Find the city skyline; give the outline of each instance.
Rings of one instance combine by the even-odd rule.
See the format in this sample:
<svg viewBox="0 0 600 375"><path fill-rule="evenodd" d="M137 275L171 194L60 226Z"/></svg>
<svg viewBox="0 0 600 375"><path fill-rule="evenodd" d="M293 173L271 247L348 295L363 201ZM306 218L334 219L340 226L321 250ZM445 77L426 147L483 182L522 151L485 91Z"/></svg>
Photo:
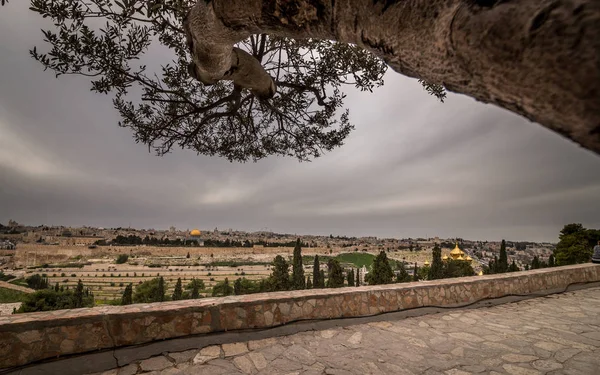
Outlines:
<svg viewBox="0 0 600 375"><path fill-rule="evenodd" d="M231 228L252 231L267 227L276 232L389 237L418 237L431 236L556 242L562 226L577 221L590 228L600 228L600 158L554 133L509 112L451 93L443 104L427 94L416 81L388 71L385 86L371 93L359 93L349 87L346 103L356 129L343 146L308 164L288 158L272 158L255 163L236 164L179 150L159 159L134 142L130 132L117 126L118 119L108 96L90 93L88 80L82 77L55 77L30 58L27 50L35 45L42 47L40 28L45 26L40 17L27 10L26 3L16 3L0 15L0 59L4 68L0 73L0 223L11 219L26 223L103 226ZM159 59L165 57L153 50L149 54Z"/></svg>

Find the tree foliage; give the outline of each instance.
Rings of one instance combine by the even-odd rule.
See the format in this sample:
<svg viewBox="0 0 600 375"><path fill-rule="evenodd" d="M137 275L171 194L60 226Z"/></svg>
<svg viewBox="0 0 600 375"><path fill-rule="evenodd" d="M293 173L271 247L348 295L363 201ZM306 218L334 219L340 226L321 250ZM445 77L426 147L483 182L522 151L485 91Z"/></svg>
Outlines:
<svg viewBox="0 0 600 375"><path fill-rule="evenodd" d="M37 290L46 289L49 287L48 277L42 276L38 274L34 274L34 275L27 277L25 280L29 288Z"/></svg>
<svg viewBox="0 0 600 375"><path fill-rule="evenodd" d="M64 309L71 309L85 307L94 307L94 295L89 289L84 287L82 283L78 283L78 287L74 290L65 290L45 289L39 290L34 293L28 294L24 297L21 307L15 312L19 313L23 313L41 311L48 311Z"/></svg>
<svg viewBox="0 0 600 375"><path fill-rule="evenodd" d="M302 260L301 248L300 243L300 239L297 239L296 245L295 245L293 253L292 270L292 289L298 290L305 289L306 287L304 275L304 270Z"/></svg>
<svg viewBox="0 0 600 375"><path fill-rule="evenodd" d="M392 282L394 274L391 267L386 254L385 251L381 251L374 260L370 272L366 276L365 280L371 285L387 284Z"/></svg>
<svg viewBox="0 0 600 375"><path fill-rule="evenodd" d="M228 277L224 280L219 282L213 287L212 296L228 296L234 294L234 289L229 283Z"/></svg>
<svg viewBox="0 0 600 375"><path fill-rule="evenodd" d="M431 280L439 279L443 278L444 269L443 271L444 264L442 263L441 249L437 243L436 243L432 251L432 261L431 266L429 270L428 279Z"/></svg>
<svg viewBox="0 0 600 375"><path fill-rule="evenodd" d="M257 160L270 155L286 155L307 161L341 145L353 128L348 109L344 108L344 88L351 85L362 91L371 91L382 84L387 65L372 54L354 45L314 39L290 39L262 34L253 36L236 45L257 59L276 83L278 93L271 99L260 98L228 81L219 81L213 85L204 85L190 75L189 50L181 23L195 0L130 0L124 1L98 0L31 0L31 10L52 21L55 27L42 31L49 49L43 53L35 47L30 51L33 58L57 75L81 75L91 79L91 91L113 95L113 103L121 118L119 125L132 131L136 141L145 144L161 156L177 147L192 150L200 154L221 156L233 161ZM446 96L442 86L423 82L425 89L442 100ZM158 55L171 57L161 65L154 61Z"/></svg>
<svg viewBox="0 0 600 375"><path fill-rule="evenodd" d="M404 262L398 261L397 263L396 282L398 283L402 283L409 282L413 281L412 278L406 269Z"/></svg>
<svg viewBox="0 0 600 375"><path fill-rule="evenodd" d="M146 281L136 286L134 295L132 300L136 303L144 303L161 302L165 300L165 290L166 288L163 277L159 277Z"/></svg>
<svg viewBox="0 0 600 375"><path fill-rule="evenodd" d="M347 280L348 286L355 286L355 282L354 269L352 269L348 272L347 273Z"/></svg>
<svg viewBox="0 0 600 375"><path fill-rule="evenodd" d="M285 259L281 256L277 255L274 260L273 265L273 271L271 277L273 289L276 291L280 291L289 290L291 285L290 281L289 270L289 265Z"/></svg>
<svg viewBox="0 0 600 375"><path fill-rule="evenodd" d="M127 262L129 257L128 255L124 254L119 254L115 261L116 264L123 264Z"/></svg>
<svg viewBox="0 0 600 375"><path fill-rule="evenodd" d="M328 273L327 288L339 288L344 286L344 279L343 270L338 260L334 259L330 259L328 262Z"/></svg>
<svg viewBox="0 0 600 375"><path fill-rule="evenodd" d="M133 288L132 283L131 283L126 286L122 296L121 303L121 305L128 305L133 303Z"/></svg>
<svg viewBox="0 0 600 375"><path fill-rule="evenodd" d="M323 280L321 280L320 276L320 264L318 255L315 255L314 259L313 268L313 288L321 288L322 286Z"/></svg>
<svg viewBox="0 0 600 375"><path fill-rule="evenodd" d="M563 265L583 263L590 261L594 246L600 238L600 230L590 229L584 228L582 224L577 224L573 223L564 226L559 235L559 241L554 251L554 262L558 265Z"/></svg>
<svg viewBox="0 0 600 375"><path fill-rule="evenodd" d="M177 301L175 300L180 300L184 299L183 292L181 277L180 279L179 277L174 288L174 291L172 295L172 300Z"/></svg>

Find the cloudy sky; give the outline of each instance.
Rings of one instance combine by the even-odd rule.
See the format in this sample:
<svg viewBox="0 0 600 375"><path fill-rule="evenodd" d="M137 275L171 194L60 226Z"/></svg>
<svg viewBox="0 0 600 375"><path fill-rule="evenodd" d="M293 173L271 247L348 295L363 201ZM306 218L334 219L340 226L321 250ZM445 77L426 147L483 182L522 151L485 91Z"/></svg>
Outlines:
<svg viewBox="0 0 600 375"><path fill-rule="evenodd" d="M109 98L89 91L89 83L84 77L63 77L57 79L29 57L28 48L41 44L40 18L27 10L28 1L22 0L0 10L0 223L12 219L28 224L127 226L151 228L232 228L251 231L265 229L286 233L394 237L433 236L496 240L500 239L554 241L565 223L580 222L589 227L600 228L600 157L580 148L561 137L504 110L451 93L444 105L427 95L416 81L388 72L385 86L371 94L349 91L347 102L356 129L343 147L307 164L284 158L272 158L255 163L237 164L180 150L161 158L151 154L145 146L135 144L129 130L117 127L118 119Z"/></svg>

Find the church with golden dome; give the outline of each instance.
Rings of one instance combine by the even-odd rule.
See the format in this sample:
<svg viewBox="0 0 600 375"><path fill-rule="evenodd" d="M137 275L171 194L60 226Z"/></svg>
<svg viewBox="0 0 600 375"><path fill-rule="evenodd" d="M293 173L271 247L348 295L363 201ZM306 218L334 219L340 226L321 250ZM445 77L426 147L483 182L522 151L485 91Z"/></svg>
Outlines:
<svg viewBox="0 0 600 375"><path fill-rule="evenodd" d="M450 258L454 260L465 261L472 262L472 258L468 255L467 255L458 247L458 243L456 242L455 248L450 252L450 256L449 258L447 254L441 259L446 260Z"/></svg>

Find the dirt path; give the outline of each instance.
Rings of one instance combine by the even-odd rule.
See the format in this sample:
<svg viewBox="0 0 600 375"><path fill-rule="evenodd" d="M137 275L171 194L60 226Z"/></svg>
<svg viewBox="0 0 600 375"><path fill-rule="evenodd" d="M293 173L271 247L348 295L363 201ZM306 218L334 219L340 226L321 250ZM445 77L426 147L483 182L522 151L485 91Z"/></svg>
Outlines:
<svg viewBox="0 0 600 375"><path fill-rule="evenodd" d="M4 281L0 281L0 287L14 290L19 291L26 293L31 293L35 292L35 290L17 285L12 284Z"/></svg>

